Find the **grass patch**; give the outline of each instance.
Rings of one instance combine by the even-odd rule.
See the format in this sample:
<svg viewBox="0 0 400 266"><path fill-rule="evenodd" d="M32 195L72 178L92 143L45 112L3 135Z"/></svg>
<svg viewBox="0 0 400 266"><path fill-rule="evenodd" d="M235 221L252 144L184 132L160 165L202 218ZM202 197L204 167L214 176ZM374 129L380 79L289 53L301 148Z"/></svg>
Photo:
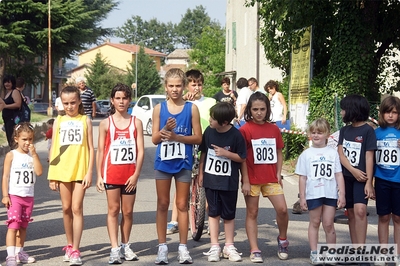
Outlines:
<svg viewBox="0 0 400 266"><path fill-rule="evenodd" d="M46 115L35 113L32 112L31 115L31 123L42 122L44 123L51 118L52 117L50 117ZM6 136L6 133L2 130L0 129L0 145L3 146L7 146L8 144ZM0 117L0 127L4 124L4 122L1 116Z"/></svg>

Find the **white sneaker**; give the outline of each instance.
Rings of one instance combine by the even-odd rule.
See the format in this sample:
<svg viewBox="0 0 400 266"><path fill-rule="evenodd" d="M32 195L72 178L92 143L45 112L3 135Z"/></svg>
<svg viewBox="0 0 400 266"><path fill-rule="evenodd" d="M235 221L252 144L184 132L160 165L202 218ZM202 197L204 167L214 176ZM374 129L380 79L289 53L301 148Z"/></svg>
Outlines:
<svg viewBox="0 0 400 266"><path fill-rule="evenodd" d="M110 253L109 262L107 263L112 264L121 264L122 262L121 257L120 259L120 255L119 253L121 248L112 248Z"/></svg>
<svg viewBox="0 0 400 266"><path fill-rule="evenodd" d="M219 246L212 246L208 252L203 252L203 256L204 255L208 256L208 261L211 262L216 262L220 261L221 249Z"/></svg>
<svg viewBox="0 0 400 266"><path fill-rule="evenodd" d="M238 253L236 247L235 249L234 245L229 245L231 246L225 246L223 250L223 254L224 258L228 258L230 261L235 262L241 261L242 259L241 257L242 253Z"/></svg>
<svg viewBox="0 0 400 266"><path fill-rule="evenodd" d="M186 247L184 248L179 248L178 251L178 259L180 264L192 264L193 262L193 261L190 255L189 256L189 252Z"/></svg>
<svg viewBox="0 0 400 266"><path fill-rule="evenodd" d="M157 256L156 261L155 259L155 264L160 265L164 264L168 264L168 249L167 245L163 245L161 246L159 245Z"/></svg>
<svg viewBox="0 0 400 266"><path fill-rule="evenodd" d="M130 247L130 243L127 243L123 249L122 245L119 251L120 258L125 260L127 261L131 261L138 260L138 256L132 251Z"/></svg>

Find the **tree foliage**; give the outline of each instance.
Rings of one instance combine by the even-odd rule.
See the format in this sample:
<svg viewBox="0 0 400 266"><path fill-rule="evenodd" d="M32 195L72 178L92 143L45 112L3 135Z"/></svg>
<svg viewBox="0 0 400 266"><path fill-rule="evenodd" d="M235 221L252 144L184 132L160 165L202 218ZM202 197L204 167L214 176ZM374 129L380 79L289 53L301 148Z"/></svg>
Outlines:
<svg viewBox="0 0 400 266"><path fill-rule="evenodd" d="M357 93L366 96L369 101L377 101L383 85L388 86L382 89L389 92L399 87L396 81L391 84L384 84L384 80L381 75L387 67L391 67L393 73L399 73L399 63L393 58L389 57L400 45L399 33L400 29L400 2L396 0L365 0L353 1L325 0L303 1L279 0L250 0L248 4L260 3L259 15L263 25L260 38L265 50L267 58L272 65L281 69L289 74L290 45L299 43L299 37L302 33L304 28L313 25L312 41L314 53L314 77L323 82L325 100L318 99L320 104L330 104L328 110L334 110L333 101L334 94L340 97L346 94ZM315 105L315 111L326 109Z"/></svg>
<svg viewBox="0 0 400 266"><path fill-rule="evenodd" d="M193 50L189 54L190 58L190 62L195 62L189 67L195 68L201 71L205 78L205 90L211 87L220 87L220 81L221 77L216 75L217 74L223 72L225 69L225 31L219 26L206 26L203 30Z"/></svg>
<svg viewBox="0 0 400 266"><path fill-rule="evenodd" d="M140 16L134 16L126 21L122 27L118 27L115 32L115 36L118 37L123 38L123 43L129 43L133 44L143 40L143 44L147 47L167 54L173 51L178 47L193 48L200 36L203 30L207 26L220 27L219 23L211 20L204 7L201 5L192 10L189 8L178 24L173 24L172 22L162 23L154 18L149 21L143 21Z"/></svg>
<svg viewBox="0 0 400 266"><path fill-rule="evenodd" d="M141 46L136 58L137 62L137 96L139 97L146 94L156 94L154 93L160 89L161 83L160 77L156 68L155 62L153 60L149 55L145 54L144 48L145 47ZM131 61L130 66L126 79L126 84L131 84L136 83L136 61Z"/></svg>
<svg viewBox="0 0 400 266"><path fill-rule="evenodd" d="M174 46L176 39L175 35L174 26L171 22L165 23L160 22L155 18L148 21L143 21L140 16L132 16L132 18L127 20L122 27L118 27L115 33L115 37L119 37L124 39L122 43L132 44L136 44L143 43L147 47L163 53L170 53L175 49Z"/></svg>
<svg viewBox="0 0 400 266"><path fill-rule="evenodd" d="M97 99L106 99L110 97L110 92L112 87L116 84L115 80L111 79L109 74L111 70L105 57L104 59L99 51L95 57L93 61L87 69L87 73L84 75L87 80L87 84L93 91ZM107 81L102 77L107 76Z"/></svg>
<svg viewBox="0 0 400 266"><path fill-rule="evenodd" d="M22 61L27 59L25 64L29 64L29 62L34 62L34 57L47 55L48 47L48 0L17 0L13 1L0 1L0 78L8 71L7 64L11 58ZM70 58L73 54L86 48L86 46L97 42L101 37L111 34L111 29L102 28L99 23L106 17L109 12L115 8L118 3L116 0L72 0L68 1L60 0L51 0L51 32L52 54L52 62L56 62L61 58Z"/></svg>

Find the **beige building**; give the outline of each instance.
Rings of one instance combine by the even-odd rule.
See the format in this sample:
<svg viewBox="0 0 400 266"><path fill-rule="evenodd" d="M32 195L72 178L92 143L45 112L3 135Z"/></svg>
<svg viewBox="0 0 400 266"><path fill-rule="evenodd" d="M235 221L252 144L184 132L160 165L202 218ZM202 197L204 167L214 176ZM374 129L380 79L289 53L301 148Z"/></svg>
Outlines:
<svg viewBox="0 0 400 266"><path fill-rule="evenodd" d="M258 6L250 7L246 7L245 4L246 0L227 0L226 19L226 46L225 73L232 77L232 83L234 83L241 77L249 78L254 76L259 82L259 87L262 88L267 81L271 79L281 81L282 79L282 71L276 68L270 67L266 59L263 46L259 41L260 27L260 23L257 12Z"/></svg>
<svg viewBox="0 0 400 266"><path fill-rule="evenodd" d="M139 52L141 46L133 44L129 44L115 43L106 42L99 46L90 49L83 52L78 55L78 66L70 71L71 76L67 83L73 82L77 77L82 76L86 73L87 66L89 66L94 60L98 52L100 52L102 56L109 65L122 71L126 72L129 67L130 69L130 63L135 61L136 56ZM160 72L162 59L166 57L166 54L147 48L144 48L146 54L152 58L156 65L157 70Z"/></svg>

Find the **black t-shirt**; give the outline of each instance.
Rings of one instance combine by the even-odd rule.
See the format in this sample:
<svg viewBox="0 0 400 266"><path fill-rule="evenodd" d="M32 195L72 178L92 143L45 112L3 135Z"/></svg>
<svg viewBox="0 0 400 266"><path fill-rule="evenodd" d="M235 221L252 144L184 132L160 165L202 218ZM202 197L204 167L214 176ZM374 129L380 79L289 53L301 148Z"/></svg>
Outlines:
<svg viewBox="0 0 400 266"><path fill-rule="evenodd" d="M237 190L239 186L239 170L242 163L235 162L225 158L210 155L207 153L213 151L211 144L224 148L234 153L236 153L242 158L246 158L246 146L245 141L241 133L234 127L232 126L227 132L221 133L218 132L214 129L209 127L205 130L199 150L206 155L204 162L203 174L203 186L214 190L233 191Z"/></svg>
<svg viewBox="0 0 400 266"><path fill-rule="evenodd" d="M238 96L237 92L235 91L230 91L228 95L226 95L222 90L218 92L212 97L218 102L228 102L232 104L233 105L235 105L236 100ZM234 99L229 95L233 92L235 99Z"/></svg>

